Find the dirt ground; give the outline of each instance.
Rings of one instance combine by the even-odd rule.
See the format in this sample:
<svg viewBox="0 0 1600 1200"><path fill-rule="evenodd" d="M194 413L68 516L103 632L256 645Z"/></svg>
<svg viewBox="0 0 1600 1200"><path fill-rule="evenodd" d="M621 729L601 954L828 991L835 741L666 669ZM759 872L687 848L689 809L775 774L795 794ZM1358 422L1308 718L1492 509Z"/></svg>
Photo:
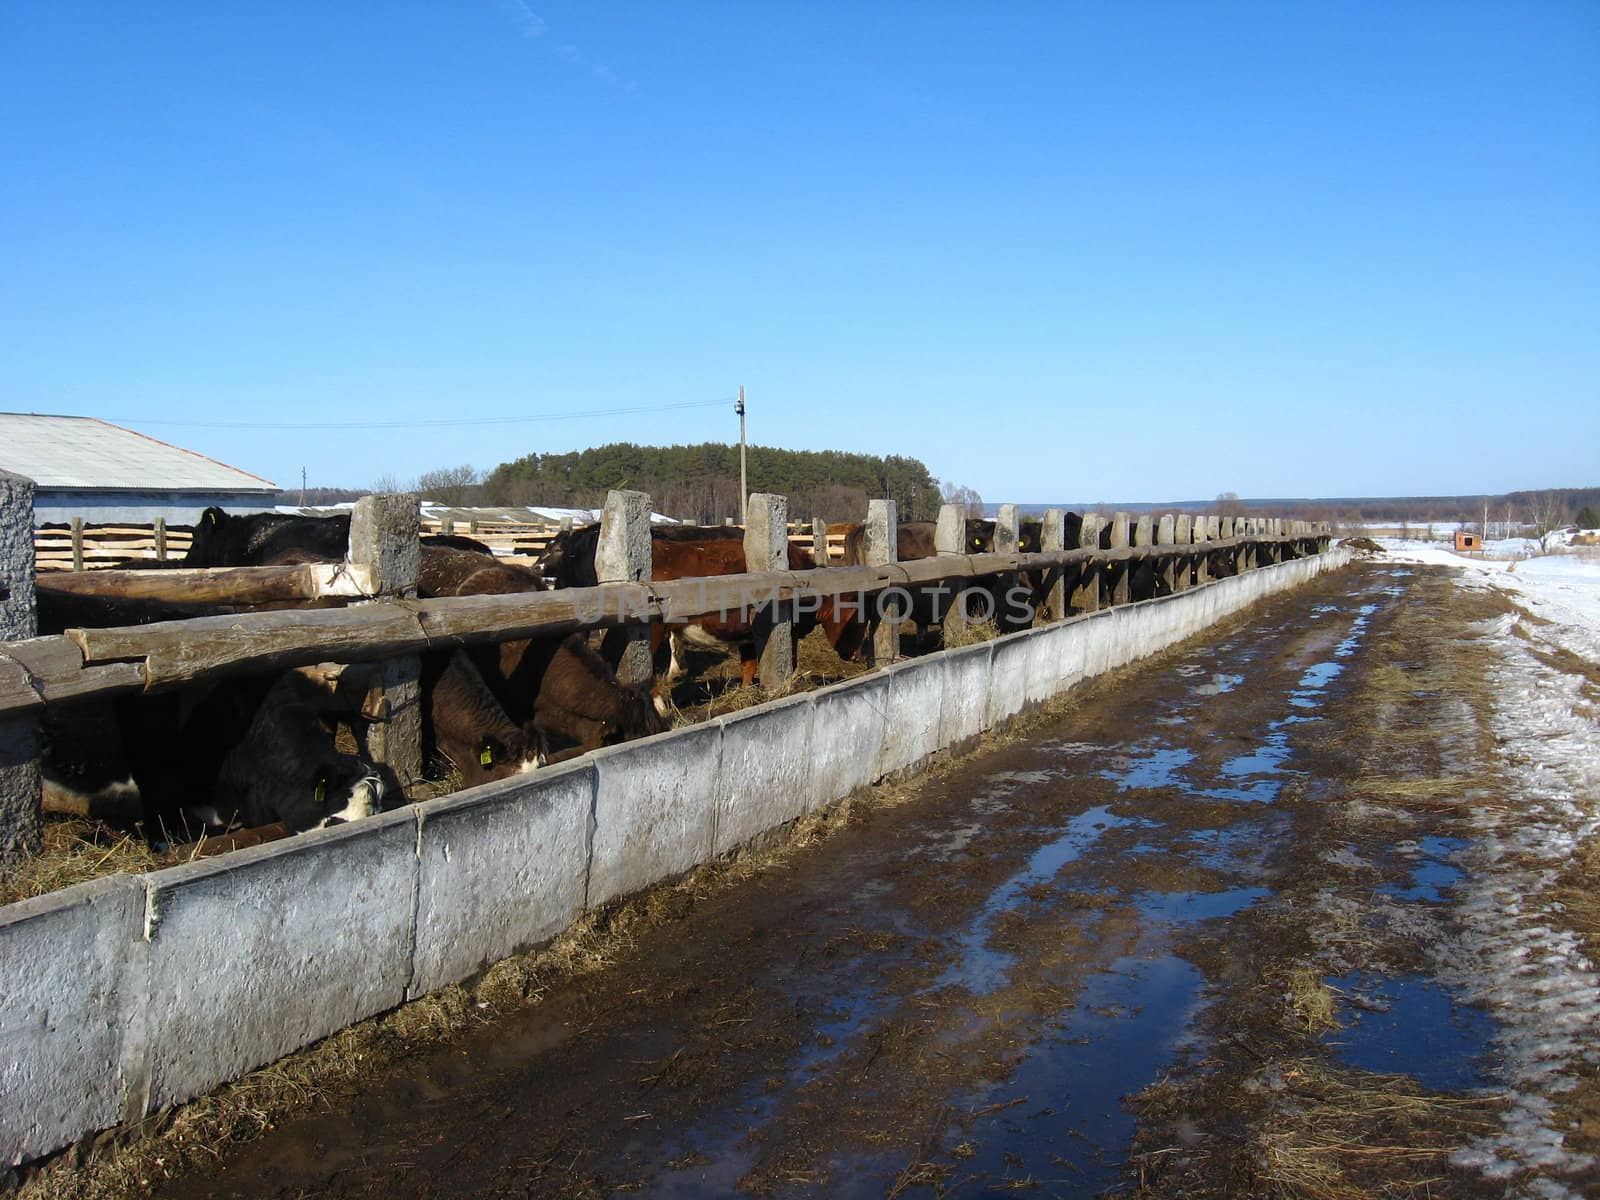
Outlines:
<svg viewBox="0 0 1600 1200"><path fill-rule="evenodd" d="M1031 722L934 771L807 823L784 847L705 869L589 923L551 950L360 1028L163 1119L73 1152L22 1181L26 1197L419 1197L1136 1195L1143 1196L1504 1195L1508 1184L1593 1192L1600 1092L1592 1062L1571 1067L1572 1084L1539 1113L1568 1155L1559 1159L1480 1150L1522 1120L1508 1072L1504 1014L1465 1001L1477 910L1467 899L1472 856L1507 812L1481 624L1507 612L1508 600L1455 588L1444 572L1364 563L1319 581L1153 661L1064 698ZM1581 857L1564 880L1573 935L1599 950Z"/></svg>

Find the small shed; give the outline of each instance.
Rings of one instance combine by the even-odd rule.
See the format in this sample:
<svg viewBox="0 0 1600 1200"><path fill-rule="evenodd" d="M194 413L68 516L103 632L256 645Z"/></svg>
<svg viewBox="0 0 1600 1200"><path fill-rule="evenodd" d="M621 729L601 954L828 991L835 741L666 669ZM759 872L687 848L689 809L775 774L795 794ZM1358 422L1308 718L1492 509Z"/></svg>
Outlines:
<svg viewBox="0 0 1600 1200"><path fill-rule="evenodd" d="M67 524L79 516L92 525L119 522L147 524L161 518L172 524L193 524L207 506L217 505L230 510L258 510L273 507L278 489L271 481L188 450L91 417L22 413L0 413L0 468L34 481L34 524Z"/></svg>
<svg viewBox="0 0 1600 1200"><path fill-rule="evenodd" d="M1483 549L1480 535L1459 530L1454 534L1454 548L1456 552L1479 551Z"/></svg>

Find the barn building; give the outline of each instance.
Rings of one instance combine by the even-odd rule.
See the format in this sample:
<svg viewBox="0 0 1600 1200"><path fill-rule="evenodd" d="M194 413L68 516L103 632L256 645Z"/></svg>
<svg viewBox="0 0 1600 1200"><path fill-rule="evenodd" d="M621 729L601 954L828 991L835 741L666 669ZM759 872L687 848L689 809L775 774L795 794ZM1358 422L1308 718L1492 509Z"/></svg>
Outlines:
<svg viewBox="0 0 1600 1200"><path fill-rule="evenodd" d="M161 518L172 524L193 524L207 506L216 505L233 511L272 508L278 489L272 482L204 456L92 417L13 413L0 413L0 469L35 481L35 525L65 524L80 516L89 524L120 522L147 524Z"/></svg>

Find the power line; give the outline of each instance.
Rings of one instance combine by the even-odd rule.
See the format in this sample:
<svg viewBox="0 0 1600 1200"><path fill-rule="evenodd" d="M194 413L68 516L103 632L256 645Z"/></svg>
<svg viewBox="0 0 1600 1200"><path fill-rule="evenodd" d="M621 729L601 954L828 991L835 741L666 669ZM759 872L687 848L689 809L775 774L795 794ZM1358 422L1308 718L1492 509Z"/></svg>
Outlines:
<svg viewBox="0 0 1600 1200"><path fill-rule="evenodd" d="M513 417L434 419L401 421L307 422L247 422L193 421L128 417L104 417L106 421L130 425L171 426L214 429L299 430L442 428L448 427L513 425L586 418L607 417L719 407L729 404L728 398L675 404L552 413Z"/></svg>

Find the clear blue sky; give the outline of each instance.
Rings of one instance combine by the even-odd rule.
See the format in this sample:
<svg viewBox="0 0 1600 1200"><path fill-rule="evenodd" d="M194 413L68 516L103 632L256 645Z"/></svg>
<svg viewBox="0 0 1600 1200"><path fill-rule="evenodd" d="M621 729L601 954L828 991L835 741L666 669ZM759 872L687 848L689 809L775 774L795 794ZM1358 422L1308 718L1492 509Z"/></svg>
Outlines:
<svg viewBox="0 0 1600 1200"><path fill-rule="evenodd" d="M347 484L607 442L733 440L732 406L518 424L349 430L156 424L470 421L718 401L748 386L752 442L912 455L997 502L1473 492L1600 483L1600 3L809 3L233 2L136 4L14 0L0 7L0 410L81 413L118 420L288 484Z"/></svg>

